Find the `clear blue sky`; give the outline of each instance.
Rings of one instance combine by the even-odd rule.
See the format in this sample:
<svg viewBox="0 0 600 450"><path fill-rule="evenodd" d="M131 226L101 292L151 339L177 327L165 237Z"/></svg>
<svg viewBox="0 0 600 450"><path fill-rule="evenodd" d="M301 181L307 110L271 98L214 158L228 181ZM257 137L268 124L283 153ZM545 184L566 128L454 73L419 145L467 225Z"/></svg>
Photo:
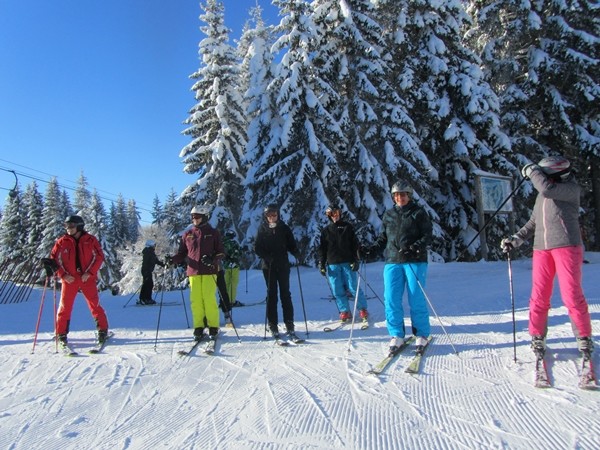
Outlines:
<svg viewBox="0 0 600 450"><path fill-rule="evenodd" d="M54 175L65 188L74 188L82 170L91 189L97 189L104 198L112 200L119 194L135 200L146 224L155 194L163 204L172 187L178 194L197 177L183 173L179 152L191 140L180 133L186 128L182 123L195 103L189 76L199 68L198 44L204 36L200 31L200 0L0 0L0 168L10 169L44 180L37 182L41 193L45 192L47 182ZM231 28L231 38L238 38L250 8L258 3L264 10L266 23L278 23L277 11L268 0L224 0L226 26ZM11 174L0 170L0 207L4 208L7 187L12 187L14 180ZM20 174L19 181L22 189L33 180Z"/></svg>

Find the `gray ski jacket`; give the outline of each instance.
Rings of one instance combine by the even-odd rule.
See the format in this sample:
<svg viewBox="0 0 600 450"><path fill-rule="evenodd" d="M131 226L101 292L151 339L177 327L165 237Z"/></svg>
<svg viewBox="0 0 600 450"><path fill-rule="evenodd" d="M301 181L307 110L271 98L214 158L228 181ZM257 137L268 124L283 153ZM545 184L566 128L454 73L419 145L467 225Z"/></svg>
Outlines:
<svg viewBox="0 0 600 450"><path fill-rule="evenodd" d="M515 234L524 241L534 237L533 249L538 250L546 250L569 246L578 246L582 244L579 222L580 196L581 188L572 176L565 181L556 182L546 176L540 168L531 172L530 179L538 193L530 220Z"/></svg>

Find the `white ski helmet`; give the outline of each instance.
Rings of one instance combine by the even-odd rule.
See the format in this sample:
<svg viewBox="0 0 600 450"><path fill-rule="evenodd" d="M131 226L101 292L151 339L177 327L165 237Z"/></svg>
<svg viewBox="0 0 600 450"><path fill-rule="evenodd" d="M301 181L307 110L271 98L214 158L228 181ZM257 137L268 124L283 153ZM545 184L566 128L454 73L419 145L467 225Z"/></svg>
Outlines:
<svg viewBox="0 0 600 450"><path fill-rule="evenodd" d="M194 206L191 211L190 214L199 214L207 216L211 215L210 214L210 207L207 205L201 205L197 206Z"/></svg>
<svg viewBox="0 0 600 450"><path fill-rule="evenodd" d="M538 165L542 170L545 174L553 178L559 178L566 179L570 174L571 169L569 161L565 158L561 156L550 156L542 159L538 164Z"/></svg>
<svg viewBox="0 0 600 450"><path fill-rule="evenodd" d="M391 189L391 193L392 195L399 192L404 192L409 194L413 194L413 190L411 186L407 183L403 181L396 181L398 182L394 183Z"/></svg>

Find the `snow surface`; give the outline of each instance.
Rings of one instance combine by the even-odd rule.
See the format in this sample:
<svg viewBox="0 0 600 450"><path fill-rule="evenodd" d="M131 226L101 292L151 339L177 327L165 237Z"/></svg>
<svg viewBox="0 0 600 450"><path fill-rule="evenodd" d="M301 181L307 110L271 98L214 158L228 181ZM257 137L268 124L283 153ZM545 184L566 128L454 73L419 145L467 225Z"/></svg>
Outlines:
<svg viewBox="0 0 600 450"><path fill-rule="evenodd" d="M552 389L542 390L532 387L533 356L528 345L527 323L531 260L512 261L516 312L517 363L513 359L513 330L507 262L431 263L426 290L450 337L445 335L437 318L432 315L433 342L424 359L421 374L413 376L403 372L411 357L408 351L380 378L365 373L383 357L388 343L382 303L382 263L369 264L363 273L367 281L372 325L367 331L354 330L349 346L350 329L324 333L321 329L338 315L327 285L316 269L293 267L291 279L298 335L306 336L299 284L300 278L310 334L305 344L281 348L264 339L264 304L233 309L241 344L232 329L224 328L216 356L178 357L177 351L187 347L192 332L187 326L181 291L164 293L164 301L178 304L163 306L156 345L159 307L124 306L130 297L101 294L115 336L103 354L90 355L85 351L93 342L92 321L83 300L78 297L71 324L70 340L82 353L73 359L56 353L52 335L52 292L47 292L36 350L31 353L42 290L36 291L26 303L0 305L0 336L2 377L0 383L0 448L7 449L382 449L600 449L600 392L578 389L578 355L566 311L555 293L548 337ZM600 324L600 253L586 254L591 263L584 265L584 284L596 333ZM264 299L264 282L259 271L250 271L241 275L238 299L249 304Z"/></svg>

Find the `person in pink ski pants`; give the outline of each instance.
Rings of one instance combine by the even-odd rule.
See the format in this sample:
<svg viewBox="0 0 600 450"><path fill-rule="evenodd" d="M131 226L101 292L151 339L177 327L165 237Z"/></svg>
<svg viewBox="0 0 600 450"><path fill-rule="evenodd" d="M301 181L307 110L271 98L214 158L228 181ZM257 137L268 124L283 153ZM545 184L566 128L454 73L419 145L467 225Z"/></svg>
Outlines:
<svg viewBox="0 0 600 450"><path fill-rule="evenodd" d="M569 161L560 155L542 159L538 164L529 164L523 167L522 175L531 181L538 193L532 214L528 222L514 235L502 240L502 248L506 252L521 245L533 235L532 284L529 318L529 332L532 337L532 348L538 357L544 357L548 318L555 275L558 279L562 301L567 307L580 352L590 355L593 349L591 322L588 306L581 285L582 276L583 248L579 223L580 187L572 174Z"/></svg>

